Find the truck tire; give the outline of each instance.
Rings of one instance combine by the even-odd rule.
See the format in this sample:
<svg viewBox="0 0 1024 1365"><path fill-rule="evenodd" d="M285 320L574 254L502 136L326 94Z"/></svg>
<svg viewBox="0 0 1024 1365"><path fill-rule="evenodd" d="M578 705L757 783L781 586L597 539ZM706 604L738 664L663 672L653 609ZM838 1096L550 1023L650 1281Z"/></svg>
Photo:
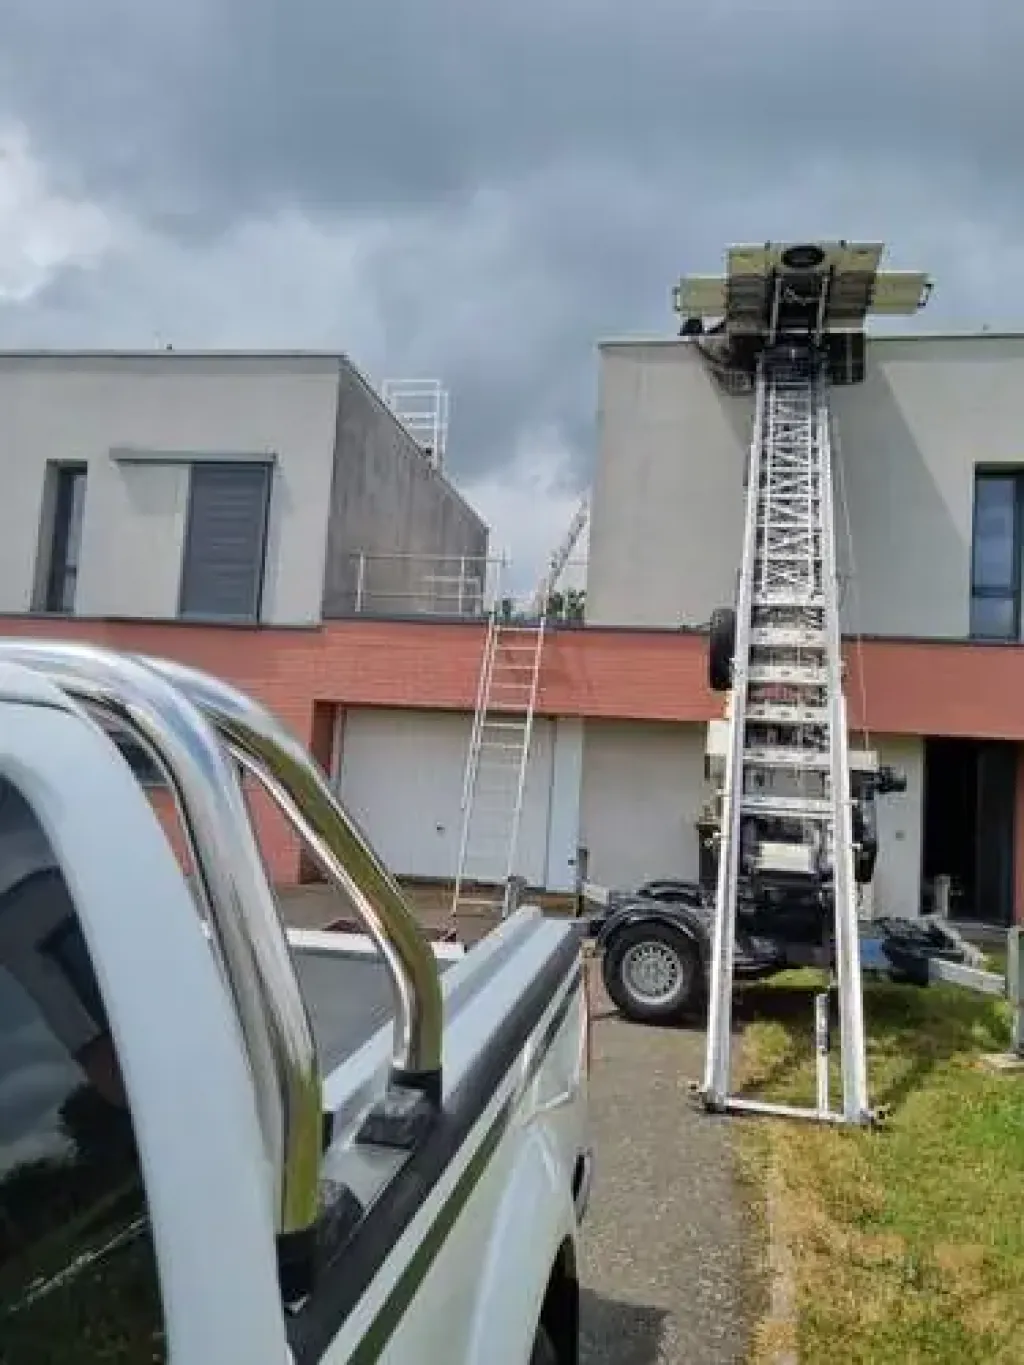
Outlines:
<svg viewBox="0 0 1024 1365"><path fill-rule="evenodd" d="M535 1337L529 1365L559 1365L559 1359L546 1328L540 1323Z"/></svg>
<svg viewBox="0 0 1024 1365"><path fill-rule="evenodd" d="M734 610L730 608L719 608L712 612L709 628L708 663L708 683L711 691L722 692L728 691L732 684L732 661L735 649L736 620Z"/></svg>
<svg viewBox="0 0 1024 1365"><path fill-rule="evenodd" d="M615 934L605 951L602 964L603 981L609 997L625 1018L644 1023L668 1023L692 1014L699 1009L702 983L698 955L692 940L662 920L631 924Z"/></svg>

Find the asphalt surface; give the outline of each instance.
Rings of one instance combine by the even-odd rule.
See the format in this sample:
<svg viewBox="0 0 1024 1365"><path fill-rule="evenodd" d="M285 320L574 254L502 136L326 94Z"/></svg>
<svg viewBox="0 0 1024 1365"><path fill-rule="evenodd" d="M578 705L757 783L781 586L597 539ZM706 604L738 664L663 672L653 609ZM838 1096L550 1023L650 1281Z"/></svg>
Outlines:
<svg viewBox="0 0 1024 1365"><path fill-rule="evenodd" d="M687 1086L703 1072L703 1035L701 1031L634 1026L619 1018L602 990L598 962L589 963L593 1027L591 1118L596 1160L593 1189L584 1238L581 1365L739 1365L746 1359L748 1246L743 1201L734 1183L729 1121L701 1114L693 1103ZM311 927L329 923L345 910L329 895L312 888L291 892L285 899L288 920ZM437 927L445 911L428 903L416 906L424 923Z"/></svg>
<svg viewBox="0 0 1024 1365"><path fill-rule="evenodd" d="M591 1099L596 1162L592 1200L584 1237L582 1365L738 1365L746 1358L746 1229L743 1204L733 1180L728 1121L698 1113L688 1092L688 1083L702 1074L703 1036L699 1031L632 1026L616 1015L599 984L599 971L591 969L594 1030Z"/></svg>

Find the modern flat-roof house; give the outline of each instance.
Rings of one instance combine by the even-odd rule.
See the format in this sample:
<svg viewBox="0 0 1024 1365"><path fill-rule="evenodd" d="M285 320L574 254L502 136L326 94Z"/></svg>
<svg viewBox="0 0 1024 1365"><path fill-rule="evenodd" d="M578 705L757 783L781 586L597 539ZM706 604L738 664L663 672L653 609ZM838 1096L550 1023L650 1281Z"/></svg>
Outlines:
<svg viewBox="0 0 1024 1365"><path fill-rule="evenodd" d="M426 563L483 563L487 554L487 530L345 357L332 355L151 352L130 354L0 354L3 499L0 503L0 612L69 617L240 625L311 626L332 615L390 602L412 609L444 604L447 576L425 572Z"/></svg>
<svg viewBox="0 0 1024 1365"><path fill-rule="evenodd" d="M842 627L848 639L846 685L852 725L866 728L882 759L906 771L907 793L880 801L880 854L873 895L877 912L916 914L937 875L952 878L952 913L1004 923L1021 907L1024 870L1024 657L1022 653L1021 570L1024 553L1024 336L986 334L875 336L868 340L864 381L833 388L835 495ZM601 348L601 435L594 489L587 599L587 624L595 630L699 630L715 608L733 604L742 538L743 480L753 421L753 397L728 393L713 377L698 337L671 341L610 343ZM590 795L583 833L598 868L619 873L610 851L617 844L634 877L640 857L649 875L694 874L697 858L691 827L702 799L703 727L691 722L665 731L646 759L635 741L625 759L623 730L588 731L584 754L584 793L591 773L613 767L646 795L648 810L627 829Z"/></svg>
<svg viewBox="0 0 1024 1365"><path fill-rule="evenodd" d="M457 868L464 772L485 635L487 531L346 363L335 357L190 357L157 353L149 357L0 358L5 497L0 511L0 632L72 635L173 656L220 673L264 699L305 739L395 873L449 881ZM909 778L906 792L879 801L880 851L873 893L875 913L914 914L927 905L935 877L952 879L952 913L998 923L1024 916L1024 657L1021 593L1024 544L1024 335L871 336L863 381L834 390L836 495L850 723ZM697 876L706 722L722 714L722 697L707 690L707 623L714 608L732 603L741 550L745 468L753 415L750 395L727 393L709 372L697 338L608 342L600 347L599 439L593 485L585 626L549 626L543 649L516 864L531 886L571 892L583 848L593 880L623 887L656 876ZM271 865L282 883L302 874L295 844L271 831ZM81 503L81 464L88 465L80 537L60 550L61 509Z"/></svg>
<svg viewBox="0 0 1024 1365"><path fill-rule="evenodd" d="M331 697L330 672L310 662L309 641L322 638L328 621L366 613L390 616L479 615L488 561L488 528L345 356L335 354L135 352L131 353L0 353L0 631L89 639L200 663L256 691L329 759L334 708L315 710L319 696ZM293 844L271 839L273 870L286 880L298 870Z"/></svg>

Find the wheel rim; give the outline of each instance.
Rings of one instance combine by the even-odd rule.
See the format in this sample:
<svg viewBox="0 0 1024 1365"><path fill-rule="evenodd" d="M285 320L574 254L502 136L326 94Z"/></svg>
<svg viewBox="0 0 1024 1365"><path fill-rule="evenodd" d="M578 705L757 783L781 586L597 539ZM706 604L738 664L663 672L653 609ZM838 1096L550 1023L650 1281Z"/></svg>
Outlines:
<svg viewBox="0 0 1024 1365"><path fill-rule="evenodd" d="M623 957L622 966L623 978L631 994L645 1004L661 1004L674 997L680 990L684 981L684 968L679 954L667 944L659 940L647 940L631 946Z"/></svg>

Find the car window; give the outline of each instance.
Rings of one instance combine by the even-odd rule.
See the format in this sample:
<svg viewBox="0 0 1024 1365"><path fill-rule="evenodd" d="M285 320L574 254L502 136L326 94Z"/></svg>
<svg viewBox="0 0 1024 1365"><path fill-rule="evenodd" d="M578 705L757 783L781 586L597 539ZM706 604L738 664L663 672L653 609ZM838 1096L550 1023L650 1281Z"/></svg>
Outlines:
<svg viewBox="0 0 1024 1365"><path fill-rule="evenodd" d="M36 816L20 792L0 776L0 1365L149 1365L166 1360L158 1281L143 1185L129 1111L104 1006L76 911L54 853Z"/></svg>

